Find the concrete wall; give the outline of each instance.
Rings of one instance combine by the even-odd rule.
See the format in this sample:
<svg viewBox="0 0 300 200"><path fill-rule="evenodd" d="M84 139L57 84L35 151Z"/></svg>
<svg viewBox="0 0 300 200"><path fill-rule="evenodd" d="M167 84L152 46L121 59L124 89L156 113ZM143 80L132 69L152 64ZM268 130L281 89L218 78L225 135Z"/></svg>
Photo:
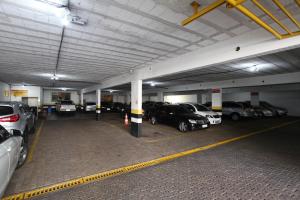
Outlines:
<svg viewBox="0 0 300 200"><path fill-rule="evenodd" d="M84 100L84 102L95 102L96 104L96 93L94 92L92 93L88 93L84 94L83 98Z"/></svg>
<svg viewBox="0 0 300 200"><path fill-rule="evenodd" d="M57 102L52 102L52 92L62 92L61 90L54 90L48 89L44 89L43 96L43 104L48 105L53 105ZM71 93L71 100L76 104L80 104L80 93L79 95L78 91L63 91L63 92L70 93Z"/></svg>
<svg viewBox="0 0 300 200"><path fill-rule="evenodd" d="M11 86L11 90L27 90L28 94L27 98L28 97L34 97L38 98L38 104L41 105L42 95L42 88L38 86ZM12 95L11 97L11 101L22 101L22 97L17 97Z"/></svg>
<svg viewBox="0 0 300 200"><path fill-rule="evenodd" d="M165 102L176 103L197 103L197 96L196 94L192 94L190 95L168 95L164 96L164 100Z"/></svg>
<svg viewBox="0 0 300 200"><path fill-rule="evenodd" d="M8 84L1 82L0 83L0 101L8 101L10 100L10 96L6 96L5 95L5 91L10 91L10 86ZM10 95L10 93L8 94Z"/></svg>
<svg viewBox="0 0 300 200"><path fill-rule="evenodd" d="M276 106L282 107L288 109L289 115L292 116L300 116L300 91L270 91L266 92L260 92L259 95L261 101L266 101ZM223 93L223 101L249 101L250 99L250 92L243 92L239 93Z"/></svg>

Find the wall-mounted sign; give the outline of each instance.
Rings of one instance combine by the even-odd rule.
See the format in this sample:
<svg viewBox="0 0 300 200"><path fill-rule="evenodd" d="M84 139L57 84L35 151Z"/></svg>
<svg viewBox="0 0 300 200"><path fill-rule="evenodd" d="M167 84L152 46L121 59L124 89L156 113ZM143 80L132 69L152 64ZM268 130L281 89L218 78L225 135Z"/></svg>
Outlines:
<svg viewBox="0 0 300 200"><path fill-rule="evenodd" d="M28 90L11 90L11 95L17 97L27 97L28 95Z"/></svg>

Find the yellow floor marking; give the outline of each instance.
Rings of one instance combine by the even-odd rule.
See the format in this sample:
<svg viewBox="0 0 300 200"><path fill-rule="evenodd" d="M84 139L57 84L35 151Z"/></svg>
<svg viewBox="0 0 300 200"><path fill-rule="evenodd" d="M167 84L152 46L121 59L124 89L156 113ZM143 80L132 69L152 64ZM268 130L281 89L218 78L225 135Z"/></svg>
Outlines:
<svg viewBox="0 0 300 200"><path fill-rule="evenodd" d="M64 189L75 187L75 186L85 184L96 181L102 180L107 178L134 171L159 164L185 156L204 151L213 148L230 143L236 141L255 135L266 132L293 124L300 121L299 119L294 121L285 123L275 126L261 130L253 132L237 137L225 140L205 146L174 154L148 161L139 163L132 165L119 168L91 175L75 179L59 183L48 186L35 189L30 191L12 195L4 198L1 200L19 200L28 199L49 193L58 191Z"/></svg>
<svg viewBox="0 0 300 200"><path fill-rule="evenodd" d="M44 120L43 120L40 125L36 133L35 132L35 136L32 144L29 151L28 156L26 163L30 163L32 161L34 152L37 144L39 140L42 128L44 124Z"/></svg>

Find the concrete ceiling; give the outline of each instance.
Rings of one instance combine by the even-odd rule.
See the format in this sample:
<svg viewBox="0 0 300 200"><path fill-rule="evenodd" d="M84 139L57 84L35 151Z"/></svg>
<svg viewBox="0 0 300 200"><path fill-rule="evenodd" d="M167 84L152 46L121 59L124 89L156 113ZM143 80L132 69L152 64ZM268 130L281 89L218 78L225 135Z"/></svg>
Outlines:
<svg viewBox="0 0 300 200"><path fill-rule="evenodd" d="M81 26L73 24L66 26L57 73L60 77L57 82L50 79L55 70L58 52L62 31L62 21L60 17L55 16L51 10L34 0L21 1L9 0L1 0L0 5L0 80L10 83L21 83L46 86L81 88L98 83L107 78L162 61L223 41L244 33L252 29L260 28L235 10L223 7L184 27L180 26L181 21L193 12L190 6L191 0L83 0L70 0L70 12L88 20L88 26ZM287 54L295 60L286 59L276 55L245 62L258 63L269 63L274 66L267 70L260 70L260 73L281 73L285 70L293 71L299 68L295 65L290 68L290 62L298 62L294 55ZM224 66L215 66L208 69L196 71L198 73L221 73L238 69L234 65L242 65L242 63L231 63ZM237 76L250 76L258 74L239 69L236 73L227 73L226 78ZM299 10L292 0L284 0L283 2L295 15ZM279 18L285 19L284 15L268 2L264 2L266 6L275 12ZM199 80L192 74L187 73L181 76L191 76L184 79L180 79L178 83ZM265 20L269 20L262 13L247 2L246 6L252 9ZM215 77L221 78L221 75L209 74L198 81L203 81ZM165 82L178 77L172 76L156 80ZM201 1L202 6L212 1ZM287 24L292 29L296 29L291 24Z"/></svg>

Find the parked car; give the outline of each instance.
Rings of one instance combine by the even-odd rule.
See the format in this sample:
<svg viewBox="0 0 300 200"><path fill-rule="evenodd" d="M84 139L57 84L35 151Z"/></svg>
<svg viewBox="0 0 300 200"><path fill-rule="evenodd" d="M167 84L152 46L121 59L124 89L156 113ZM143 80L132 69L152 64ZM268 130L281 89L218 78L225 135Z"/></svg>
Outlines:
<svg viewBox="0 0 300 200"><path fill-rule="evenodd" d="M111 102L101 102L101 112L112 112L113 111L113 107Z"/></svg>
<svg viewBox="0 0 300 200"><path fill-rule="evenodd" d="M59 113L75 113L76 111L76 107L73 101L69 100L63 100L59 102L56 105L56 111Z"/></svg>
<svg viewBox="0 0 300 200"><path fill-rule="evenodd" d="M96 103L94 102L86 102L84 106L84 111L87 112L96 111Z"/></svg>
<svg viewBox="0 0 300 200"><path fill-rule="evenodd" d="M232 120L236 121L242 118L250 118L255 117L255 113L254 109L246 107L242 104L235 102L230 101L226 101L222 103L222 112L224 116L229 116Z"/></svg>
<svg viewBox="0 0 300 200"><path fill-rule="evenodd" d="M32 113L28 105L25 104L20 102L0 102L0 125L2 125L5 129L9 131L12 130L19 130L27 142L28 134L30 133L34 133L35 131L36 119L34 113Z"/></svg>
<svg viewBox="0 0 300 200"><path fill-rule="evenodd" d="M287 109L275 106L265 101L260 101L260 106L264 107L265 108L270 110L273 114L273 116L286 116L288 112Z"/></svg>
<svg viewBox="0 0 300 200"><path fill-rule="evenodd" d="M216 112L215 112L203 105L198 104L186 103L184 104L179 104L181 105L192 111L194 113L198 115L200 115L207 118L209 120L210 124L220 124L222 121L221 115L220 115Z"/></svg>
<svg viewBox="0 0 300 200"><path fill-rule="evenodd" d="M11 132L10 132L0 125L0 199L1 199L10 180L16 168L21 166L24 164L27 157L27 151L28 153L27 146L24 142L21 131L17 130L11 130Z"/></svg>
<svg viewBox="0 0 300 200"><path fill-rule="evenodd" d="M209 120L205 117L196 114L184 107L179 105L161 105L156 111L151 114L150 119L150 123L154 125L157 123L163 123L175 126L177 127L179 131L184 132L190 130L208 128L210 125Z"/></svg>
<svg viewBox="0 0 300 200"><path fill-rule="evenodd" d="M112 108L113 111L118 113L122 113L120 112L124 111L125 107L125 104L118 102L114 102Z"/></svg>
<svg viewBox="0 0 300 200"><path fill-rule="evenodd" d="M243 102L244 105L250 106L254 109L258 116L259 117L272 117L273 115L272 111L264 107L260 106L252 106L250 101Z"/></svg>

